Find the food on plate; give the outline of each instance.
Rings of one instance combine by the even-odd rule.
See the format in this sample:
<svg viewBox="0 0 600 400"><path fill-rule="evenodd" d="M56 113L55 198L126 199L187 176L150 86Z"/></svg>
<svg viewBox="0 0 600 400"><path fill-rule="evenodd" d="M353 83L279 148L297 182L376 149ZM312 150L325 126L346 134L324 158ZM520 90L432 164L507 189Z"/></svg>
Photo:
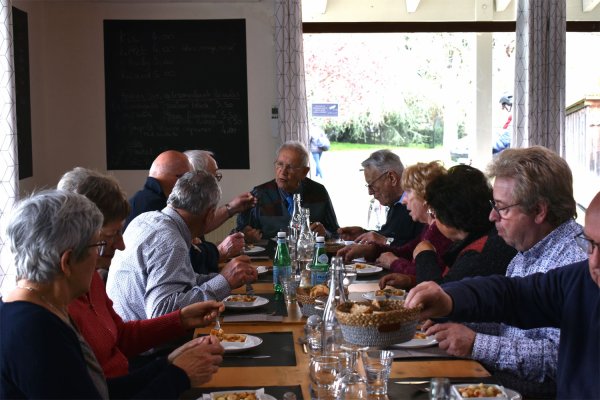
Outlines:
<svg viewBox="0 0 600 400"><path fill-rule="evenodd" d="M472 385L457 387L456 388L460 395L464 398L492 397L505 397L504 392L496 385L484 385L482 382L477 385Z"/></svg>
<svg viewBox="0 0 600 400"><path fill-rule="evenodd" d="M361 270L364 269L369 268L369 265L360 263L356 263L355 266L355 267L357 270Z"/></svg>
<svg viewBox="0 0 600 400"><path fill-rule="evenodd" d="M255 392L235 392L231 393L221 394L213 397L214 400L256 400L258 399Z"/></svg>
<svg viewBox="0 0 600 400"><path fill-rule="evenodd" d="M233 343L237 342L242 343L246 341L246 335L242 334L227 334L223 333L221 337L219 339L223 342L228 342Z"/></svg>
<svg viewBox="0 0 600 400"><path fill-rule="evenodd" d="M310 289L310 291L309 296L313 298L319 297L326 296L329 294L329 290L327 286L326 285L318 284L320 285L316 285Z"/></svg>
<svg viewBox="0 0 600 400"><path fill-rule="evenodd" d="M256 296L244 295L231 295L225 300L228 302L253 302L255 301L257 297Z"/></svg>
<svg viewBox="0 0 600 400"><path fill-rule="evenodd" d="M413 338L414 339L427 339L427 335L423 332L416 332Z"/></svg>
<svg viewBox="0 0 600 400"><path fill-rule="evenodd" d="M382 289L375 291L375 295L378 296L383 296L387 295L392 296L403 296L405 293L405 291L401 289L393 288L385 288L387 289Z"/></svg>

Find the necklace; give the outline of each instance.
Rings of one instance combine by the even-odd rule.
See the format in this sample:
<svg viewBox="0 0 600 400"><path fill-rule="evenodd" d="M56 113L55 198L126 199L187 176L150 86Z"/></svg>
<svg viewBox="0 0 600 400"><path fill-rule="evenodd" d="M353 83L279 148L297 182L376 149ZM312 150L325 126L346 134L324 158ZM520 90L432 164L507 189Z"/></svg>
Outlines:
<svg viewBox="0 0 600 400"><path fill-rule="evenodd" d="M25 286L17 285L17 288L23 289L35 294L47 305L54 311L55 311L62 320L68 323L69 321L69 317L67 312L65 309L61 309L48 300L42 293L40 293L39 289L29 286Z"/></svg>

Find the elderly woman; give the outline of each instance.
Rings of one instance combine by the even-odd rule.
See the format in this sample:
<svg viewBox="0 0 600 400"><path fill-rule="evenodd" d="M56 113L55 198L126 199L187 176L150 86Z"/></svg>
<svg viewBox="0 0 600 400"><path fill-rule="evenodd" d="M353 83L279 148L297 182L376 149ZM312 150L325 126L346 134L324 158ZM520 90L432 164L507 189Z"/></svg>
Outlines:
<svg viewBox="0 0 600 400"><path fill-rule="evenodd" d="M107 382L93 353L68 316L67 307L70 302L88 291L100 255L108 244L101 237L102 214L90 200L80 195L63 191L45 191L23 200L12 214L8 224L7 235L14 258L17 275L17 287L0 301L0 394L0 398L88 398L167 397L176 398L191 385L198 385L208 381L222 359L220 345L211 343L212 339L194 342L176 350L172 362L157 366L153 371L141 370L135 374ZM149 381L147 377L150 372L162 378Z"/></svg>
<svg viewBox="0 0 600 400"><path fill-rule="evenodd" d="M125 246L121 232L130 208L126 198L115 178L81 167L77 167L63 175L58 184L57 188L82 194L95 203L103 215L103 225L101 229L101 239L106 242L103 252L98 256L97 272L93 274L89 292L77 298L69 304L69 313L84 337L91 347L103 370L106 377L116 377L126 375L129 370L129 358L182 336L190 329L207 324L215 318L218 311L224 310L223 304L212 301L196 303L160 317L139 321L124 322L114 310L112 304L106 293L105 286L98 272L108 270L116 250L124 250Z"/></svg>
<svg viewBox="0 0 600 400"><path fill-rule="evenodd" d="M406 288L415 285L415 267L412 254L414 249L421 241L426 240L433 242L441 255L451 242L441 234L434 223L432 218L427 214L427 209L424 198L426 186L431 180L446 173L446 170L440 162L434 161L427 163L420 163L407 167L402 174L402 186L405 191L401 201L406 205L412 219L417 222L421 222L426 224L417 238L401 246L389 246L374 244L355 244L339 250L338 255L344 256L346 263L357 257L365 257L369 260L376 260L377 264L394 272L398 272L403 274L392 274L396 279L389 283Z"/></svg>
<svg viewBox="0 0 600 400"><path fill-rule="evenodd" d="M491 188L484 174L476 168L464 165L459 165L449 169L447 174L434 180L427 186L425 198L439 230L453 242L451 246L442 257L443 263L440 263L436 248L424 240L414 249L417 283L425 281L447 282L461 279L468 276L481 276L497 274L505 274L507 266L516 253L515 249L507 245L502 238L498 236L495 226L489 219L492 195Z"/></svg>

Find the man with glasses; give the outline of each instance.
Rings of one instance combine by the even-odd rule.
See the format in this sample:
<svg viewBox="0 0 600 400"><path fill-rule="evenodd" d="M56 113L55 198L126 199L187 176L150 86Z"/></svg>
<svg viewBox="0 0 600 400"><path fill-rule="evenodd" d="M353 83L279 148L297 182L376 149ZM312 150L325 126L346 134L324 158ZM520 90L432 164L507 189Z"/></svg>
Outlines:
<svg viewBox="0 0 600 400"><path fill-rule="evenodd" d="M489 168L488 175L495 179L493 187L493 201L491 205L490 220L494 222L499 235L518 252L507 267L506 276L511 277L523 277L587 259L587 255L577 244L575 237L583 228L575 222L576 204L573 195L573 179L568 164L559 156L545 147L535 146L530 148L506 149L498 155ZM426 333L436 335L441 347L452 355L476 359L492 370L501 383L520 392L526 396L555 396L558 355L559 329L551 328L520 329L505 324L465 325L453 323L443 323L432 326Z"/></svg>
<svg viewBox="0 0 600 400"><path fill-rule="evenodd" d="M461 321L499 321L522 328L530 340L542 340L537 332L545 326L560 328L560 340L557 366L548 366L557 370L555 379L557 390L556 397L562 399L600 399L600 193L597 193L589 206L585 216L585 230L575 236L575 240L589 259L551 270L546 273L538 273L525 277L508 278L499 276L476 278L445 284L441 288L432 282L425 282L415 287L408 295L406 301L407 307L424 306L420 318L443 317ZM500 356L499 362L510 361L501 356L506 352L522 351L527 355L529 348L522 349L516 341L506 341L503 345L511 349L489 349L489 353L498 352ZM545 352L545 347L538 347L537 352ZM503 324L490 326L510 327Z"/></svg>
<svg viewBox="0 0 600 400"><path fill-rule="evenodd" d="M373 153L361 163L363 170L368 191L383 206L389 207L385 224L377 231L368 231L361 227L353 226L340 228L338 231L344 240L353 240L357 242L374 242L381 245L390 244L396 246L400 246L414 239L423 229L424 225L412 219L406 207L401 201L403 193L401 182L404 167L398 155L388 150L380 150Z"/></svg>
<svg viewBox="0 0 600 400"><path fill-rule="evenodd" d="M257 200L256 206L238 215L237 222L237 230L244 232L247 241L255 242L263 238L267 239L275 237L278 230L288 226L293 209L293 193L301 193L302 206L310 209L311 229L320 235L330 237L335 236L339 227L334 209L328 193L324 186L308 178L307 175L310 169L308 151L302 143L295 141L288 141L279 148L274 165L275 179L255 187L251 192Z"/></svg>

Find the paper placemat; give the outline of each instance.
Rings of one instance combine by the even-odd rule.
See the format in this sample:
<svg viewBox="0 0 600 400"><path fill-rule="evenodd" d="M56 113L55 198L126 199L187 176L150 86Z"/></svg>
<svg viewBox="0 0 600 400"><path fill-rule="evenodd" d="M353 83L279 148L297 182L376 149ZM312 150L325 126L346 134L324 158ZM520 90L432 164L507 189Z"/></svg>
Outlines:
<svg viewBox="0 0 600 400"><path fill-rule="evenodd" d="M275 298L275 294L271 293L265 294L261 293L256 295L268 299L268 303L257 308L244 309L242 308L226 308L225 312L222 313L225 322L233 322L227 319L228 316L249 315L258 315L263 314L266 316L278 316L283 317L287 316L287 307L283 299L283 295L279 295L277 299ZM236 322L253 321L281 321L281 319L243 319Z"/></svg>
<svg viewBox="0 0 600 400"><path fill-rule="evenodd" d="M388 349L394 353L394 359L401 358L426 358L430 357L441 358L456 358L446 353L436 345L431 347L414 349L398 349L396 348Z"/></svg>
<svg viewBox="0 0 600 400"><path fill-rule="evenodd" d="M259 322L264 321L275 322L279 322L283 320L283 316L270 315L266 314L244 313L245 314L227 315L223 317L223 322Z"/></svg>
<svg viewBox="0 0 600 400"><path fill-rule="evenodd" d="M263 340L262 344L252 349L237 353L226 353L223 358L223 362L220 367L238 367L251 366L255 367L272 366L296 366L296 360L293 336L292 332L266 332L264 333L252 333L253 336L257 336ZM271 356L268 358L249 358L253 356L263 356L265 355ZM246 333L241 331L236 333Z"/></svg>

